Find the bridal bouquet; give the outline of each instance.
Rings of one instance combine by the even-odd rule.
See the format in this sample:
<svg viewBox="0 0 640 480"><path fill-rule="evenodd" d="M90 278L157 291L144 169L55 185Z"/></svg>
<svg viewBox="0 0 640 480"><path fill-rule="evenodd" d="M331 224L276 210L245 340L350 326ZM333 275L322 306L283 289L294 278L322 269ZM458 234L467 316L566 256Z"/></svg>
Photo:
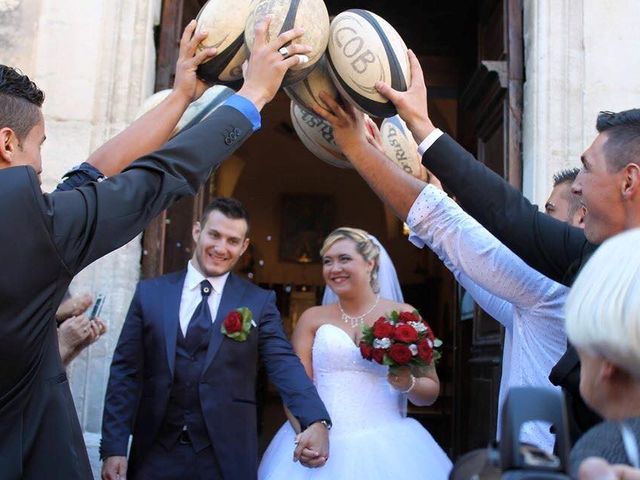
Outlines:
<svg viewBox="0 0 640 480"><path fill-rule="evenodd" d="M401 312L393 311L387 316L381 316L372 326L362 325L363 335L359 345L361 353L364 358L392 368L397 367L408 366L418 370L434 364L440 357L440 352L435 349L443 344L434 334L431 328L421 317L417 311L410 312L406 311Z"/></svg>

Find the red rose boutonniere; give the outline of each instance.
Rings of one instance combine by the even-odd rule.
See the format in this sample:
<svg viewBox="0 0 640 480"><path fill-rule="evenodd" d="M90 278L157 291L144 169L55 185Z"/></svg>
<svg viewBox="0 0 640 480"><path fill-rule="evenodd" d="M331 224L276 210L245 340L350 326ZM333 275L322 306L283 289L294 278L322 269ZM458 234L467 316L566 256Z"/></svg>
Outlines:
<svg viewBox="0 0 640 480"><path fill-rule="evenodd" d="M230 312L224 319L221 329L222 333L228 337L236 341L246 341L252 326L256 326L252 314L251 310L245 307L240 307Z"/></svg>

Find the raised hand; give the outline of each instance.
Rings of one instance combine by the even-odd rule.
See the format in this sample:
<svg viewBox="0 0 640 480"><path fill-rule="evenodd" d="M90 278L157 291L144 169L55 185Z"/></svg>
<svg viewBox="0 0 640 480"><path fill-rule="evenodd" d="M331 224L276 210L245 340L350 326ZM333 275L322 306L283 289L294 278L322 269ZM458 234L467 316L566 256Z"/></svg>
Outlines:
<svg viewBox="0 0 640 480"><path fill-rule="evenodd" d="M101 476L102 480L126 480L127 467L128 465L126 456L112 456L105 458L103 463Z"/></svg>
<svg viewBox="0 0 640 480"><path fill-rule="evenodd" d="M383 82L377 82L375 86L379 93L391 101L397 109L400 116L405 122L412 133L417 143L421 143L435 128L432 123L429 117L427 103L427 91L422 69L417 58L412 50L408 50L408 54L411 73L411 84L406 92L397 91L387 84Z"/></svg>
<svg viewBox="0 0 640 480"><path fill-rule="evenodd" d="M311 52L311 47L300 44L288 43L301 36L305 31L301 28L296 28L282 33L276 38L270 42L267 41L267 33L271 19L268 15L264 21L256 25L255 42L244 75L244 83L238 94L247 98L253 102L259 111L275 96L288 69L302 62L308 61L306 54ZM284 56L278 51L287 44L288 56Z"/></svg>
<svg viewBox="0 0 640 480"><path fill-rule="evenodd" d="M381 153L385 154L380 131L376 123L367 115L365 115L366 138L369 143Z"/></svg>
<svg viewBox="0 0 640 480"><path fill-rule="evenodd" d="M360 147L370 143L367 134L368 128L365 123L365 115L350 104L340 105L325 92L320 92L320 98L329 109L326 109L317 105L314 108L315 113L330 123L334 131L334 139L336 143L349 158L351 149Z"/></svg>
<svg viewBox="0 0 640 480"><path fill-rule="evenodd" d="M328 430L326 426L320 422L316 422L311 425L305 430L297 435L296 440L296 447L294 451L294 461L300 461L301 464L309 468L315 468L324 466L329 457L329 445Z"/></svg>
<svg viewBox="0 0 640 480"><path fill-rule="evenodd" d="M182 96L188 103L192 102L200 97L208 87L206 83L197 78L196 72L199 65L205 61L216 55L216 48L205 48L198 52L198 45L207 37L208 33L204 31L194 34L197 24L195 20L192 20L185 29L181 37L173 89L175 93Z"/></svg>

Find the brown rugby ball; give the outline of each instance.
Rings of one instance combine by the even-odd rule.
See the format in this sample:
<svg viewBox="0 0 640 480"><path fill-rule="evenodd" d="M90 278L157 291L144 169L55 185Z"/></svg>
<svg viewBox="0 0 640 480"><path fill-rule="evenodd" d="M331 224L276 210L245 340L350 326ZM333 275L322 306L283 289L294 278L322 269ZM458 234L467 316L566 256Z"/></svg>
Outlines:
<svg viewBox="0 0 640 480"><path fill-rule="evenodd" d="M208 0L201 9L196 18L197 24L196 33L206 30L209 36L197 47L200 49L214 47L218 50L215 57L201 64L198 68L197 73L200 78L210 84L224 84L235 85L242 77L242 64L247 57L247 52L244 43L244 30L247 20L258 0L232 0L233 8L229 8L230 0Z"/></svg>
<svg viewBox="0 0 640 480"><path fill-rule="evenodd" d="M336 87L344 98L369 115L377 117L391 117L397 113L393 104L377 92L374 85L378 81L383 81L398 91L406 91L411 82L409 64L406 45L394 28L380 16L365 10L353 9L342 12L332 20L328 47L330 71Z"/></svg>
<svg viewBox="0 0 640 480"><path fill-rule="evenodd" d="M305 33L293 42L312 46L312 52L308 53L309 61L292 67L286 74L282 86L287 86L303 79L311 72L326 50L329 34L329 16L324 0L259 0L247 21L245 29L245 41L247 46L251 51L255 38L255 26L268 15L272 17L267 37L270 42L280 34L295 27L301 26L305 29Z"/></svg>

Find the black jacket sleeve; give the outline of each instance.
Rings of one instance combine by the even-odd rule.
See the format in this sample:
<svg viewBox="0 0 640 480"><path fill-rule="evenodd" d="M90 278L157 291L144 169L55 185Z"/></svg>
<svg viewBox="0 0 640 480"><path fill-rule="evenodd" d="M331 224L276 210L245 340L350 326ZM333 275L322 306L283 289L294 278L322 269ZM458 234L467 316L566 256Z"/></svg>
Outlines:
<svg viewBox="0 0 640 480"><path fill-rule="evenodd" d="M567 272L572 272L575 264L581 262L584 253L592 247L587 241L583 230L557 220L543 213L505 180L473 157L449 136L444 134L425 152L422 161L426 168L433 172L457 199L462 207L487 229L532 267L554 280L569 285L572 279L567 276Z"/></svg>
<svg viewBox="0 0 640 480"><path fill-rule="evenodd" d="M239 147L252 131L252 126L249 120L235 108L223 105L202 122L171 140L161 149L137 160L121 173L101 182L92 182L84 186L68 191L59 191L42 197L42 210L61 259L69 271L73 275L94 261L131 240L157 215L175 201L187 195L194 195L216 167Z"/></svg>

